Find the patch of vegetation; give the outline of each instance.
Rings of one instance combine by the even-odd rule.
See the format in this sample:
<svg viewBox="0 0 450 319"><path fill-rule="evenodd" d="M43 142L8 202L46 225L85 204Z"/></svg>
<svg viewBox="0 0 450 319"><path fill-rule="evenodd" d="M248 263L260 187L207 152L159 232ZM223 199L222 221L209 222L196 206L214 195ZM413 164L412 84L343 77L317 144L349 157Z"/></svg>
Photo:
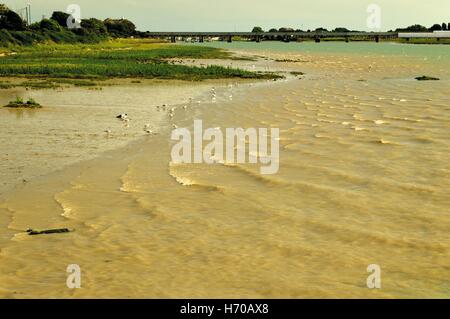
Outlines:
<svg viewBox="0 0 450 319"><path fill-rule="evenodd" d="M61 86L55 84L55 83L48 81L26 81L16 85L17 86L29 88L34 89L55 89Z"/></svg>
<svg viewBox="0 0 450 319"><path fill-rule="evenodd" d="M61 84L65 84L70 85L84 87L94 87L98 85L98 83L92 81L75 79L63 78L55 78L57 79L37 80L28 80L23 82L17 83L4 82L0 82L0 89L9 89L17 87L24 87L28 89L54 89L61 88Z"/></svg>
<svg viewBox="0 0 450 319"><path fill-rule="evenodd" d="M17 76L63 78L78 79L101 79L115 77L176 79L185 80L195 80L225 78L252 78L259 79L277 78L281 76L270 73L259 73L233 68L218 66L210 66L202 67L170 64L169 60L174 58L217 59L230 58L230 53L220 49L207 47L178 45L156 44L138 40L129 40L90 45L38 45L31 47L25 47L18 50L17 54L4 56L0 61L0 76ZM84 87L92 84L83 83Z"/></svg>
<svg viewBox="0 0 450 319"><path fill-rule="evenodd" d="M17 98L13 101L11 101L6 105L3 107L16 108L41 108L42 106L34 100L35 99L29 98L25 103L24 100L22 98L18 97L15 97Z"/></svg>
<svg viewBox="0 0 450 319"><path fill-rule="evenodd" d="M22 45L29 46L38 43L52 42L59 43L97 43L105 40L109 38L124 37L141 37L146 35L144 33L137 31L135 25L130 21L126 19L107 19L103 21L94 18L86 19L82 19L81 22L74 22L66 12L54 11L50 19L44 19L28 26L18 14L3 4L0 4L0 46L11 46Z"/></svg>
<svg viewBox="0 0 450 319"><path fill-rule="evenodd" d="M257 58L256 57L246 56L233 56L229 58L230 60L239 61L257 61Z"/></svg>
<svg viewBox="0 0 450 319"><path fill-rule="evenodd" d="M427 76L423 75L425 76L416 77L415 79L419 81L431 81L429 80L433 81L440 80L439 78Z"/></svg>
<svg viewBox="0 0 450 319"><path fill-rule="evenodd" d="M86 80L70 79L64 79L60 78L62 79L55 79L49 80L53 83L58 84L67 84L82 87L94 87L98 85L96 82Z"/></svg>
<svg viewBox="0 0 450 319"><path fill-rule="evenodd" d="M1 82L0 83L0 89L9 89L14 87L15 86L11 84L11 83L7 81L3 81Z"/></svg>
<svg viewBox="0 0 450 319"><path fill-rule="evenodd" d="M305 73L298 71L291 71L290 74L296 76L301 76L305 74Z"/></svg>
<svg viewBox="0 0 450 319"><path fill-rule="evenodd" d="M296 59L276 59L273 61L277 62L290 63L294 63L307 62L309 61L305 61Z"/></svg>
<svg viewBox="0 0 450 319"><path fill-rule="evenodd" d="M131 21L124 19L107 19L103 21L93 18L74 22L68 13L54 11L50 19L43 19L28 26L19 15L4 5L0 5L0 45L9 49L0 59L0 76L82 79L101 79L114 77L151 78L194 80L222 78L276 78L280 76L268 73L263 74L238 69L215 66L202 67L170 64L170 60L175 58L184 59L223 59L246 60L251 59L246 57L235 57L227 51L215 48L178 45L154 45L155 40L146 39L149 35L144 32L139 32ZM54 88L54 84L48 82L34 83L25 84L33 88ZM79 86L95 86L89 82L72 83ZM110 39L127 38L114 41ZM10 87L5 84L3 88Z"/></svg>

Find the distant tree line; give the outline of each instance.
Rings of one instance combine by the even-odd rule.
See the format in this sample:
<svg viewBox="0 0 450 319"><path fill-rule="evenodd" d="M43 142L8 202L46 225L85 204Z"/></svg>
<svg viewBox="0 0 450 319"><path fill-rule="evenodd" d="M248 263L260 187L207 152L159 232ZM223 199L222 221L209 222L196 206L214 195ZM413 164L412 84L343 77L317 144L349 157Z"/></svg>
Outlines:
<svg viewBox="0 0 450 319"><path fill-rule="evenodd" d="M401 32L426 32L441 31L445 31L450 30L450 22L448 23L442 22L444 23L440 24L437 23L428 28L422 25L418 24L412 25L406 28L397 29L394 31Z"/></svg>
<svg viewBox="0 0 450 319"><path fill-rule="evenodd" d="M350 30L346 28L342 27L338 27L332 30L327 30L326 28L320 27L312 30L310 29L306 30L296 29L289 27L282 27L278 29L274 28L269 29L267 32L272 33L282 33L287 32L285 33L296 32L360 32L355 30ZM261 27L257 26L255 26L252 31L254 33L261 33L266 32Z"/></svg>
<svg viewBox="0 0 450 319"><path fill-rule="evenodd" d="M399 32L426 32L441 31L445 31L450 30L450 23L444 23L440 24L435 24L428 28L422 25L417 24L404 28L399 28L394 31Z"/></svg>
<svg viewBox="0 0 450 319"><path fill-rule="evenodd" d="M278 29L276 28L272 28L267 31L267 32L272 33L282 33L303 32L309 32L307 33L314 32L337 32L341 33L348 32L360 32L355 30L350 30L344 27L338 27L330 31L325 28L321 27L312 30L310 29L306 30L296 29L289 27L282 27ZM270 40L283 40L283 36L279 35L267 36L266 34L265 39ZM252 32L255 33L262 33L266 32L261 27L257 26L253 28Z"/></svg>
<svg viewBox="0 0 450 319"><path fill-rule="evenodd" d="M78 26L69 28L68 23L72 17L65 12L55 11L49 19L43 19L28 26L17 13L11 10L3 4L0 4L0 46L17 45L30 45L37 42L49 41L53 41L57 43L95 43L104 40L108 38L145 37L147 33L141 32L136 30L136 26L130 21L126 19L107 19L103 21L95 18L86 19L82 19Z"/></svg>
<svg viewBox="0 0 450 319"><path fill-rule="evenodd" d="M418 24L414 25L404 28L399 28L394 31L397 32L424 32L441 31L445 31L450 30L450 23L444 23L440 24L435 24L429 28ZM341 33L348 32L361 32L356 30L350 30L344 27L338 27L331 30L327 30L326 28L320 27L313 30L309 29L305 31L300 29L296 29L289 27L282 27L278 29L274 28L269 29L267 32L271 33L279 32L283 33L284 32L337 32ZM266 32L262 27L255 26L252 31L254 33L262 33ZM391 29L390 32L394 32Z"/></svg>

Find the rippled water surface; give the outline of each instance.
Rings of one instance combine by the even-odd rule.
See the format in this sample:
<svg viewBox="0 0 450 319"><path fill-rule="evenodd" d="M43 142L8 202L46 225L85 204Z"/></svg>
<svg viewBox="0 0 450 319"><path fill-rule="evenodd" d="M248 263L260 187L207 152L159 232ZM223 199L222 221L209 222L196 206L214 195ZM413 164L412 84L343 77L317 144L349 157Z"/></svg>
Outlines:
<svg viewBox="0 0 450 319"><path fill-rule="evenodd" d="M0 207L0 295L6 297L306 297L450 297L450 239L450 164L450 48L443 46L405 46L386 44L259 44L234 43L229 47L241 53L261 56L258 61L230 62L250 69L267 70L302 71L306 75L275 82L249 83L205 83L160 90L153 85L134 87L110 87L101 92L76 90L63 94L46 91L35 93L40 100L49 102L50 107L32 113L1 110L1 140L15 157L9 160L20 164L33 178L4 194ZM170 133L173 125L191 128L194 119L202 119L204 127L271 127L280 129L280 171L274 175L261 175L257 164L175 164L170 162ZM66 286L66 266L75 263L82 268L82 290L69 290ZM374 291L366 288L368 264L379 264L382 270L382 289ZM21 231L30 228L70 227L76 231L67 234L30 237ZM8 186L24 176L7 170L15 166L4 159L1 168ZM171 97L170 92L174 92L168 109L175 107L173 119L155 107ZM126 109L132 119L126 129L113 116ZM422 75L437 76L441 81L418 82L413 78ZM158 135L143 135L142 125L151 123ZM79 162L58 160L78 154L87 160ZM106 138L102 130L108 127L116 134ZM214 85L218 97L213 101L210 90ZM46 174L36 174L35 169L43 169Z"/></svg>

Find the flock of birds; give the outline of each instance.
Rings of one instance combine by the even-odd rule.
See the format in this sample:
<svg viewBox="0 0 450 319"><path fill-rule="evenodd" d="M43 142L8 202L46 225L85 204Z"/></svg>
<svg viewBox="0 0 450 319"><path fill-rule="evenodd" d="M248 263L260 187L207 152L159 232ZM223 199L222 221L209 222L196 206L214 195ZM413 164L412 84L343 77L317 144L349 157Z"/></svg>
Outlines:
<svg viewBox="0 0 450 319"><path fill-rule="evenodd" d="M130 119L127 113L123 113L118 115L117 114L116 118L124 123L125 127L128 127L129 125ZM145 133L151 135L156 134L151 129L151 125L148 123L144 125L143 130ZM112 133L112 129L108 129L104 131L107 135L109 137L110 137Z"/></svg>
<svg viewBox="0 0 450 319"><path fill-rule="evenodd" d="M173 107L169 108L168 104L163 104L156 107L158 111L168 111L168 118L173 119L177 108ZM127 113L123 113L116 116L117 119L123 122L125 127L129 126L130 119ZM151 125L147 123L143 128L144 133L149 135L153 135L157 134L151 129ZM217 96L214 86L211 90L211 101L215 104ZM108 129L104 131L107 135L107 137L111 137L112 133L112 129ZM233 85L231 84L229 85L230 91L229 100L233 99L232 91ZM173 130L179 128L176 124L172 123ZM185 105L181 108L186 111L189 105ZM193 103L193 99L189 97L189 103ZM201 103L201 101L197 101L197 105Z"/></svg>

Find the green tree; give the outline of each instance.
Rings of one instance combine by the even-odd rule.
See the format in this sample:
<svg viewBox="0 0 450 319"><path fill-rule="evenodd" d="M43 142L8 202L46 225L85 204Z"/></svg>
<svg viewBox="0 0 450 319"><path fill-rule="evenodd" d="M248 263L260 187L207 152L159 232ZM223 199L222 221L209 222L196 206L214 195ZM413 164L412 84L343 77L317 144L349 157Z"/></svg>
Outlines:
<svg viewBox="0 0 450 319"><path fill-rule="evenodd" d="M264 31L261 27L257 26L256 26L252 29L252 33L263 33Z"/></svg>
<svg viewBox="0 0 450 319"><path fill-rule="evenodd" d="M396 29L396 32L426 32L429 30L426 27L418 24L414 24L416 25L412 25L405 28L400 28Z"/></svg>
<svg viewBox="0 0 450 319"><path fill-rule="evenodd" d="M107 29L108 33L115 37L127 37L131 36L135 34L136 28L134 24L130 21L126 19L105 19L104 23Z"/></svg>
<svg viewBox="0 0 450 319"><path fill-rule="evenodd" d="M333 32L345 33L346 32L351 32L350 30L344 27L338 27L334 29Z"/></svg>
<svg viewBox="0 0 450 319"><path fill-rule="evenodd" d="M51 19L56 21L60 26L67 28L67 21L70 16L70 15L64 12L58 11L54 11L51 17Z"/></svg>
<svg viewBox="0 0 450 319"><path fill-rule="evenodd" d="M54 20L48 19L44 19L40 21L39 26L40 30L43 31L49 31L54 32L61 31L62 29L62 27Z"/></svg>
<svg viewBox="0 0 450 319"><path fill-rule="evenodd" d="M9 9L4 5L0 5L0 29L3 29L15 31L22 31L26 29L26 25L25 23L19 15L13 11Z"/></svg>
<svg viewBox="0 0 450 319"><path fill-rule="evenodd" d="M275 33L279 31L275 28L272 28L268 31L271 33Z"/></svg>
<svg viewBox="0 0 450 319"><path fill-rule="evenodd" d="M283 27L278 30L280 32L294 32L294 29L292 28L287 27Z"/></svg>
<svg viewBox="0 0 450 319"><path fill-rule="evenodd" d="M445 31L447 30L447 24L446 23L442 23L442 30Z"/></svg>
<svg viewBox="0 0 450 319"><path fill-rule="evenodd" d="M317 28L316 27L315 32L327 32L329 31L325 28L321 27Z"/></svg>
<svg viewBox="0 0 450 319"><path fill-rule="evenodd" d="M440 31L442 30L442 26L439 24L435 24L428 30L431 31Z"/></svg>
<svg viewBox="0 0 450 319"><path fill-rule="evenodd" d="M89 18L91 19L83 19L81 22L81 27L89 32L94 33L97 35L107 35L108 32L104 22L100 20L93 18Z"/></svg>

